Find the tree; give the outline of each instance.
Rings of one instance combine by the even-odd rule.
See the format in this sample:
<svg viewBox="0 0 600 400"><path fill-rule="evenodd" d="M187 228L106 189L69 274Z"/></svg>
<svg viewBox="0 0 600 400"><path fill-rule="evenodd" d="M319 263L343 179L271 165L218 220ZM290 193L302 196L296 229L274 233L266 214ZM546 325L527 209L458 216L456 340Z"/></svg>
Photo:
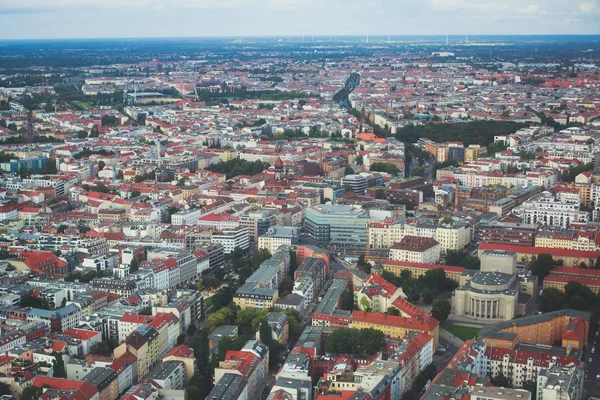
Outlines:
<svg viewBox="0 0 600 400"><path fill-rule="evenodd" d="M355 172L353 168L349 165L347 165L344 171L344 174L345 176L355 174Z"/></svg>
<svg viewBox="0 0 600 400"><path fill-rule="evenodd" d="M55 360L53 361L54 367L54 377L59 378L66 378L66 371L64 361L61 353L53 352L52 355L54 356Z"/></svg>
<svg viewBox="0 0 600 400"><path fill-rule="evenodd" d="M36 387L32 385L24 388L21 395L19 396L19 400L38 400L42 395L42 388Z"/></svg>
<svg viewBox="0 0 600 400"><path fill-rule="evenodd" d="M215 311L228 306L232 301L234 292L232 288L228 286L225 286L218 291L212 298L213 302L213 308Z"/></svg>
<svg viewBox="0 0 600 400"><path fill-rule="evenodd" d="M11 387L7 384L3 382L0 382L0 396L3 395L11 395L10 388Z"/></svg>
<svg viewBox="0 0 600 400"><path fill-rule="evenodd" d="M449 301L445 299L439 299L435 300L432 306L431 315L439 321L444 322L446 321L451 312L451 305Z"/></svg>
<svg viewBox="0 0 600 400"><path fill-rule="evenodd" d="M266 319L265 319L261 322L260 326L259 333L260 340L267 345L271 344L272 338L272 331Z"/></svg>
<svg viewBox="0 0 600 400"><path fill-rule="evenodd" d="M393 274L392 272L384 270L381 275L382 278L392 284L398 287L402 287L402 280L406 280L409 278L402 279ZM404 272L406 271L401 271Z"/></svg>
<svg viewBox="0 0 600 400"><path fill-rule="evenodd" d="M396 316L400 316L400 312L397 308L393 307L388 307L386 314Z"/></svg>
<svg viewBox="0 0 600 400"><path fill-rule="evenodd" d="M280 290L279 291L282 297L284 297L291 293L293 289L294 284L294 280L289 276L285 276L280 286Z"/></svg>
<svg viewBox="0 0 600 400"><path fill-rule="evenodd" d="M99 355L104 356L113 356L113 351L118 345L118 341L113 338L110 339L96 343L92 346L89 352L91 354Z"/></svg>
<svg viewBox="0 0 600 400"><path fill-rule="evenodd" d="M370 165L370 171L387 173L393 175L398 175L399 171L398 167L395 165L391 163L385 162L377 162Z"/></svg>
<svg viewBox="0 0 600 400"><path fill-rule="evenodd" d="M531 271L533 275L537 275L541 284L545 277L549 275L553 268L556 264L550 254L541 254L534 258L531 264Z"/></svg>
<svg viewBox="0 0 600 400"><path fill-rule="evenodd" d="M254 162L250 162L239 158L235 158L226 162L221 162L207 167L208 171L225 174L227 180L239 175L255 175L260 173L269 168L270 164L258 160Z"/></svg>
<svg viewBox="0 0 600 400"><path fill-rule="evenodd" d="M380 331L371 328L361 329L350 328L348 329L336 329L329 337L326 342L325 347L326 351L332 353L348 354L367 355L371 355L380 351L385 344L385 335Z"/></svg>
<svg viewBox="0 0 600 400"><path fill-rule="evenodd" d="M348 286L344 289L340 298L340 309L348 311L353 311L355 307L355 303L352 283L350 282Z"/></svg>
<svg viewBox="0 0 600 400"><path fill-rule="evenodd" d="M234 271L236 271L243 266L243 264L244 250L241 248L236 246L230 254L230 257Z"/></svg>
<svg viewBox="0 0 600 400"><path fill-rule="evenodd" d="M65 231L68 227L68 226L64 224L60 224L62 225L59 225L57 229L57 233L64 233Z"/></svg>
<svg viewBox="0 0 600 400"><path fill-rule="evenodd" d="M235 322L239 329L239 334L254 334L259 328L261 322L266 319L267 314L267 310L251 307L247 307L238 311Z"/></svg>
<svg viewBox="0 0 600 400"><path fill-rule="evenodd" d="M363 156L359 154L355 158L355 164L358 165L363 165L364 163Z"/></svg>
<svg viewBox="0 0 600 400"><path fill-rule="evenodd" d="M213 381L213 368L210 364L209 359L209 346L208 333L203 328L199 334L187 337L187 344L193 349L197 360L196 363L196 371L193 376L187 384L185 395L186 399L191 400L203 399L207 397L214 386Z"/></svg>
<svg viewBox="0 0 600 400"><path fill-rule="evenodd" d="M119 123L119 121L117 117L110 115L104 115L101 120L101 121L102 126L117 126Z"/></svg>
<svg viewBox="0 0 600 400"><path fill-rule="evenodd" d="M562 290L554 288L548 288L544 289L540 298L540 311L545 312L549 312L559 310L565 308L566 302L566 298L565 294Z"/></svg>
<svg viewBox="0 0 600 400"><path fill-rule="evenodd" d="M446 277L445 271L441 267L434 269L428 270L422 278L425 287L432 288L436 288L440 291L446 291L455 288L456 283L450 279Z"/></svg>
<svg viewBox="0 0 600 400"><path fill-rule="evenodd" d="M430 305L432 304L434 300L434 296L433 291L428 288L426 288L423 292L423 300L425 304Z"/></svg>
<svg viewBox="0 0 600 400"><path fill-rule="evenodd" d="M236 318L235 312L233 308L229 307L222 307L208 316L207 320L203 326L203 331L211 332L217 327L221 325L230 325L234 323ZM214 306L214 295L213 297L213 308Z"/></svg>
<svg viewBox="0 0 600 400"><path fill-rule="evenodd" d="M421 294L418 288L416 286L410 293L410 297L409 295L410 300L412 303L416 303L420 301L421 295Z"/></svg>
<svg viewBox="0 0 600 400"><path fill-rule="evenodd" d="M270 368L273 368L277 366L280 360L281 356L282 353L285 347L277 341L272 339L268 346L269 348L269 364Z"/></svg>
<svg viewBox="0 0 600 400"><path fill-rule="evenodd" d="M296 270L298 265L297 264L297 254L295 250L290 250L290 255L289 272L290 276L292 276L293 278L294 273Z"/></svg>
<svg viewBox="0 0 600 400"><path fill-rule="evenodd" d="M360 301L360 309L363 311L367 311L367 312L371 310L371 305L367 297L362 297Z"/></svg>
<svg viewBox="0 0 600 400"><path fill-rule="evenodd" d="M497 375L492 377L490 377L490 379L493 385L499 387L510 388L511 386L510 382L507 377L505 377L501 372Z"/></svg>
<svg viewBox="0 0 600 400"><path fill-rule="evenodd" d="M134 257L131 261L130 266L130 273L136 272L139 270L139 266L138 262Z"/></svg>
<svg viewBox="0 0 600 400"><path fill-rule="evenodd" d="M537 396L537 386L536 382L531 380L528 380L523 383L523 388L531 393L531 400L536 400Z"/></svg>
<svg viewBox="0 0 600 400"><path fill-rule="evenodd" d="M92 138L96 138L99 137L99 130L97 125L93 125L93 126L88 137Z"/></svg>

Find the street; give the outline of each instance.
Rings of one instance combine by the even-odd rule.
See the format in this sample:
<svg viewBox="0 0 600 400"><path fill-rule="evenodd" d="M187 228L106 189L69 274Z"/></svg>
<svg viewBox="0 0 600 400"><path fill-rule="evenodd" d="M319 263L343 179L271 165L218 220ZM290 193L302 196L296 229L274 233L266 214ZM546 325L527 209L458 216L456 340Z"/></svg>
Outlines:
<svg viewBox="0 0 600 400"><path fill-rule="evenodd" d="M600 373L600 350L597 346L597 343L600 343L598 331L594 332L590 332L588 345L582 361L586 364L586 376L584 382L584 398L600 396L600 383L597 379L597 377ZM593 354L591 349L595 350ZM589 362L591 358L591 363Z"/></svg>

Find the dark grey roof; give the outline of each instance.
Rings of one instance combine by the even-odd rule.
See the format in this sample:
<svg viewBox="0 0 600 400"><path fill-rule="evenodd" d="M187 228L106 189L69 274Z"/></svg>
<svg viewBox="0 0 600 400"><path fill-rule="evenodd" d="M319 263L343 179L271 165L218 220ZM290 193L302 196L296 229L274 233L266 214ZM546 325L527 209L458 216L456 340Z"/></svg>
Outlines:
<svg viewBox="0 0 600 400"><path fill-rule="evenodd" d="M179 368L183 368L185 371L185 367L183 361L178 361L172 360L174 361L166 361L162 362L159 366L152 371L149 376L149 379L158 380L165 380L170 376Z"/></svg>
<svg viewBox="0 0 600 400"><path fill-rule="evenodd" d="M223 376L211 391L209 395L205 400L234 400L238 398L242 392L246 384L244 377L240 375L231 373L225 373Z"/></svg>
<svg viewBox="0 0 600 400"><path fill-rule="evenodd" d="M297 307L301 304L304 299L303 297L295 293L294 293L287 295L288 296L278 298L276 302L276 306L279 305L285 305Z"/></svg>
<svg viewBox="0 0 600 400"><path fill-rule="evenodd" d="M113 381L117 378L117 374L112 368L98 367L92 370L89 374L82 378L82 381L90 383L98 389L98 391L101 391L109 385Z"/></svg>

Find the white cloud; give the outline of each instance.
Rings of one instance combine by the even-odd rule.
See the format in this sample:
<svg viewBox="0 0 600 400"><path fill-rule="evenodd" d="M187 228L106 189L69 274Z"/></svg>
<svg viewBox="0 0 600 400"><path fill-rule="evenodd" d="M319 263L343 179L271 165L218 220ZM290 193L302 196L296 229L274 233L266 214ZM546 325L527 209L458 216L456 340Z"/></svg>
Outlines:
<svg viewBox="0 0 600 400"><path fill-rule="evenodd" d="M37 10L72 10L91 9L95 10L124 8L141 9L159 9L170 8L211 9L215 10L224 9L246 9L250 8L259 9L292 9L300 7L314 6L319 3L315 0L100 0L0 0L0 10L21 10L24 12L33 12Z"/></svg>
<svg viewBox="0 0 600 400"><path fill-rule="evenodd" d="M579 3L578 9L580 13L589 13L593 12L596 8L597 4L595 0L591 0L593 1L583 1Z"/></svg>
<svg viewBox="0 0 600 400"><path fill-rule="evenodd" d="M517 11L520 13L527 14L544 14L545 12L546 11L536 4L532 4L528 6L523 8L519 8Z"/></svg>

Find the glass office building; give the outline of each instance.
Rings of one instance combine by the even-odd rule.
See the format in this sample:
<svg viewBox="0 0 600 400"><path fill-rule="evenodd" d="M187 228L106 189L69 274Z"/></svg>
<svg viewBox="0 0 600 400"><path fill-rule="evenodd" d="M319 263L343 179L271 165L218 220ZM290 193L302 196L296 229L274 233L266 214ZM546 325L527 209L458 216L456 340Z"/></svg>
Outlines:
<svg viewBox="0 0 600 400"><path fill-rule="evenodd" d="M352 206L340 205L320 205L306 209L305 226L306 231L323 245L332 244L339 245L366 246L367 230L367 225L370 219L366 211Z"/></svg>

